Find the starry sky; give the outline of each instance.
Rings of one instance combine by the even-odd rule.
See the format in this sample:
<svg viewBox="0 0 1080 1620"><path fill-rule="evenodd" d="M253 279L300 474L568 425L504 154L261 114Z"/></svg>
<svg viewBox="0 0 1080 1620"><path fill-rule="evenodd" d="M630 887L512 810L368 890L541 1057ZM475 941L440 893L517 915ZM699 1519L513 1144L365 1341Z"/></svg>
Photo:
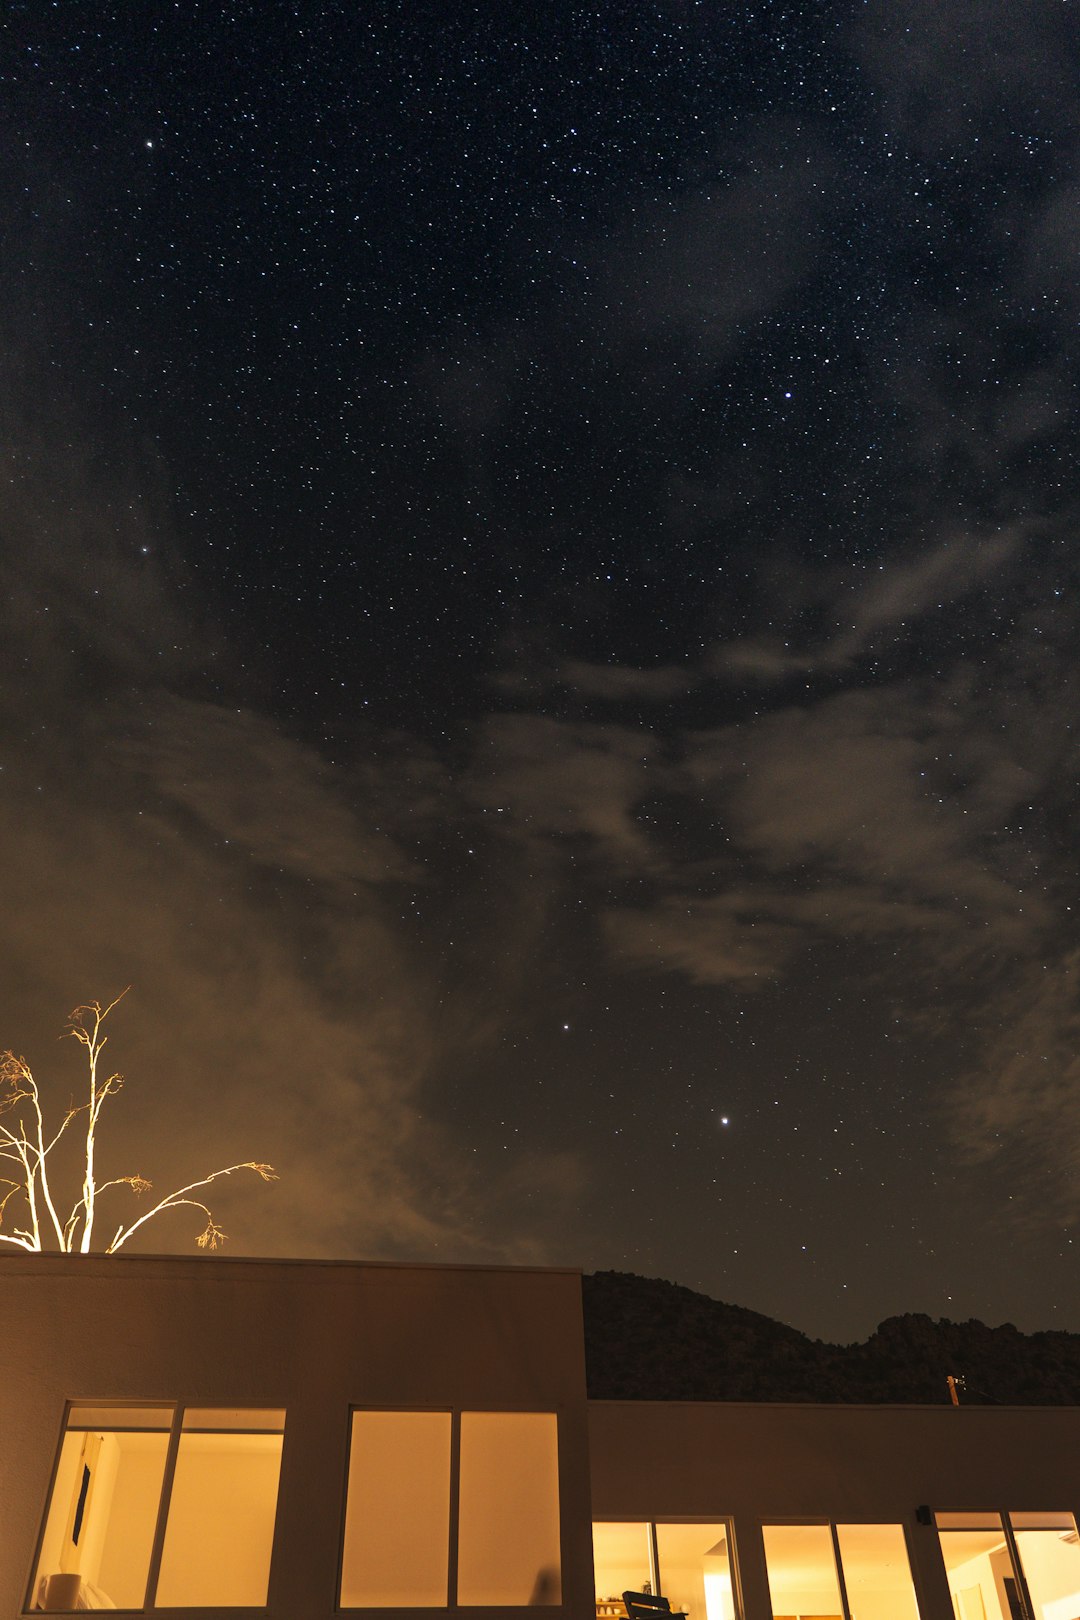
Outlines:
<svg viewBox="0 0 1080 1620"><path fill-rule="evenodd" d="M281 1183L228 1186L214 1205L236 1253L570 1264L667 1277L834 1339L855 1339L899 1311L1080 1330L1080 955L1077 881L1080 138L1076 14L1058 0L910 0L500 4L12 0L0 25L0 409L3 415L0 556L0 1044L23 1050L58 1107L79 1087L78 1050L55 1039L74 1003L133 987L113 1021L110 1054L129 1076L103 1151L107 1169L174 1183L236 1158L273 1161ZM185 1250L194 1234L178 1216L143 1247Z"/></svg>

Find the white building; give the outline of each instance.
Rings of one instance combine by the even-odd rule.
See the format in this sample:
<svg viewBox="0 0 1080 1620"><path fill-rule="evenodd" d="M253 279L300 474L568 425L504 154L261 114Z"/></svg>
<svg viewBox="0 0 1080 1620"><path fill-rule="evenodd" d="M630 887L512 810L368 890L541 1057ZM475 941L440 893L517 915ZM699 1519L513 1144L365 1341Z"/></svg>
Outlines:
<svg viewBox="0 0 1080 1620"><path fill-rule="evenodd" d="M464 1610L503 1620L529 1604L585 1620L622 1615L621 1592L650 1589L696 1620L1080 1620L1080 1409L588 1402L585 1389L580 1277L571 1271L264 1261L0 1255L0 1618L101 1606L165 1616L265 1614L276 1620L323 1620L344 1612L428 1615Z"/></svg>

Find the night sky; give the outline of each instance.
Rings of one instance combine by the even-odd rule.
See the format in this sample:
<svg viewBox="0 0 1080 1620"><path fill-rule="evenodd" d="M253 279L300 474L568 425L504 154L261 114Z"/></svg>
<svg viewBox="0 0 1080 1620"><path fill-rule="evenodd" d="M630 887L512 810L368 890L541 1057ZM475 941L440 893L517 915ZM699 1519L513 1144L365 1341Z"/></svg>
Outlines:
<svg viewBox="0 0 1080 1620"><path fill-rule="evenodd" d="M663 1276L841 1340L901 1311L1080 1330L1080 970L1077 801L1080 221L1080 29L1059 0L548 4L12 1L1 26L0 1043L23 1050L60 1105L79 1084L78 1050L54 1040L73 1004L131 986L109 1052L130 1077L103 1145L107 1169L176 1182L238 1157L273 1161L280 1184L248 1183L213 1202L235 1253L569 1264ZM143 1248L188 1249L199 1223L174 1216Z"/></svg>

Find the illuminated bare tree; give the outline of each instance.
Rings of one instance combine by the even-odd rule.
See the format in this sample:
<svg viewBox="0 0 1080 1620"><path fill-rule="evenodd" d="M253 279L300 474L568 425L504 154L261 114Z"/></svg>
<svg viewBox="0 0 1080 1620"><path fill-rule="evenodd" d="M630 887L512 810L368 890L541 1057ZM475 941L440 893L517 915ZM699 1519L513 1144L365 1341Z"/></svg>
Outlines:
<svg viewBox="0 0 1080 1620"><path fill-rule="evenodd" d="M126 1185L136 1196L149 1192L152 1184L139 1174L117 1177L98 1184L96 1166L97 1135L104 1104L119 1092L125 1080L117 1071L103 1077L99 1060L109 1037L103 1032L105 1022L127 990L105 1006L96 1001L75 1008L64 1031L85 1049L88 1075L88 1100L80 1105L71 1104L52 1135L46 1127L38 1085L25 1059L9 1050L0 1055L0 1159L17 1165L17 1180L0 1174L0 1241L35 1253L54 1247L63 1252L91 1252L100 1195L112 1188ZM199 1209L207 1224L196 1240L199 1247L216 1249L225 1237L206 1204L192 1195L238 1170L251 1170L266 1182L278 1179L271 1165L247 1161L219 1169L166 1195L127 1226L120 1224L103 1252L116 1253L136 1231L167 1210L185 1207ZM50 1157L82 1114L85 1118L85 1138L81 1145L82 1194L62 1221L50 1181ZM5 1233L2 1224L13 1199L25 1224Z"/></svg>

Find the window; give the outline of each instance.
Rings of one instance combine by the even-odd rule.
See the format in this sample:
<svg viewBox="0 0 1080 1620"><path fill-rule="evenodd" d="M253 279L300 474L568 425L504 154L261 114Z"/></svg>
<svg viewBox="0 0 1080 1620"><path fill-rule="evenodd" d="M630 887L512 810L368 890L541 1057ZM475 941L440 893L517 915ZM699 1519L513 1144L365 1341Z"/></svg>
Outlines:
<svg viewBox="0 0 1080 1620"><path fill-rule="evenodd" d="M870 1524L848 1525L838 1524L836 1530L848 1608L851 1614L864 1620L918 1620L918 1610L911 1576L903 1527L898 1524Z"/></svg>
<svg viewBox="0 0 1080 1620"><path fill-rule="evenodd" d="M140 1609L144 1606L173 1416L171 1408L70 1408L54 1479L34 1584L35 1599L51 1583L49 1607L76 1609L82 1585L103 1590L119 1608Z"/></svg>
<svg viewBox="0 0 1080 1620"><path fill-rule="evenodd" d="M340 1601L342 1607L430 1607L446 1605L448 1591L451 1452L451 1415L447 1412L356 1411L352 1417L345 1534Z"/></svg>
<svg viewBox="0 0 1080 1620"><path fill-rule="evenodd" d="M763 1525L763 1534L773 1617L828 1617L832 1620L842 1620L843 1612L831 1529L828 1524Z"/></svg>
<svg viewBox="0 0 1080 1620"><path fill-rule="evenodd" d="M624 1617L621 1592L650 1590L669 1599L673 1611L685 1611L692 1620L736 1620L730 1529L725 1521L713 1522L598 1522L593 1525L594 1561L597 1616Z"/></svg>
<svg viewBox="0 0 1080 1620"><path fill-rule="evenodd" d="M957 1620L1076 1620L1080 1614L1080 1540L1070 1512L987 1512L983 1513L939 1513L935 1517Z"/></svg>
<svg viewBox="0 0 1080 1620"><path fill-rule="evenodd" d="M597 1614L626 1618L620 1597L623 1591L659 1590L656 1575L652 1524L640 1522L595 1522L593 1526L594 1571Z"/></svg>
<svg viewBox="0 0 1080 1620"><path fill-rule="evenodd" d="M549 1412L356 1411L352 1416L340 1600L341 1608L554 1605L561 1604L557 1416Z"/></svg>
<svg viewBox="0 0 1080 1620"><path fill-rule="evenodd" d="M136 1611L151 1607L262 1607L266 1602L285 1414L279 1410L72 1406L68 1412L30 1599L56 1613L107 1605Z"/></svg>
<svg viewBox="0 0 1080 1620"><path fill-rule="evenodd" d="M774 1620L825 1616L833 1620L919 1620L903 1528L897 1524L818 1524L763 1525L763 1536Z"/></svg>
<svg viewBox="0 0 1080 1620"><path fill-rule="evenodd" d="M458 1604L471 1606L496 1605L560 1604L561 1590L557 1429L553 1413L467 1413L461 1415Z"/></svg>
<svg viewBox="0 0 1080 1620"><path fill-rule="evenodd" d="M1080 1544L1074 1519L1070 1513L1014 1513L1008 1517L1029 1599L1029 1606L1034 1620L1076 1620L1080 1613Z"/></svg>

